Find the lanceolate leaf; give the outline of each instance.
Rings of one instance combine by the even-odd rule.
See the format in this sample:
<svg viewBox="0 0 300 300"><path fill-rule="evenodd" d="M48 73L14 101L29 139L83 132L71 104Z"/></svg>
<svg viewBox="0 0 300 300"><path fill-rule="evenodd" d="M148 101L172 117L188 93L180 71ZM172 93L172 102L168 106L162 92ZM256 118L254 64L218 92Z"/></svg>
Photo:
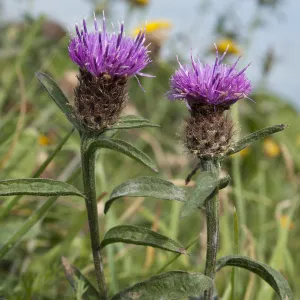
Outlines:
<svg viewBox="0 0 300 300"><path fill-rule="evenodd" d="M265 128L248 135L237 142L231 147L227 153L227 155L231 155L235 153L239 152L254 142L260 139L262 139L268 136L283 130L288 127L287 125L283 124L278 124L280 125L276 125Z"/></svg>
<svg viewBox="0 0 300 300"><path fill-rule="evenodd" d="M292 292L286 279L277 271L271 267L265 264L258 262L254 261L248 257L236 255L230 255L232 256L221 257L217 262L217 272L221 269L226 266L231 266L243 268L248 270L258 275L270 285L275 291L279 297L283 300L292 300L293 298Z"/></svg>
<svg viewBox="0 0 300 300"><path fill-rule="evenodd" d="M52 78L48 75L44 73L40 72L36 72L36 75L38 79L44 87L55 102L66 116L71 123L80 131L80 127L79 122L77 122L74 116L70 105L68 100L61 90Z"/></svg>
<svg viewBox="0 0 300 300"><path fill-rule="evenodd" d="M162 235L147 228L143 227L134 226L126 225L117 226L112 228L106 233L102 242L101 243L102 248L109 244L114 243L120 242L124 243L140 245L149 246L173 252L182 254L186 254L184 247L180 244L167 237Z"/></svg>
<svg viewBox="0 0 300 300"><path fill-rule="evenodd" d="M18 179L4 180L0 181L0 196L23 195L49 196L65 196L70 195L84 197L84 195L73 186L69 184L59 181L49 179L33 178L26 179Z"/></svg>
<svg viewBox="0 0 300 300"><path fill-rule="evenodd" d="M127 181L123 183L115 188L110 196L110 199L106 202L104 212L106 213L109 209L112 203L116 200L120 198L125 196L132 197L150 197L165 200L174 200L184 202L186 201L186 192L182 189L176 186L172 183L168 181L163 180L159 178L151 177L140 177L135 179Z"/></svg>
<svg viewBox="0 0 300 300"><path fill-rule="evenodd" d="M213 284L212 280L200 273L190 273L179 271L173 271L164 273L154 276L147 280L136 284L126 289L113 297L112 300L169 300L182 299L186 297L199 295L212 286Z"/></svg>
<svg viewBox="0 0 300 300"><path fill-rule="evenodd" d="M35 210L29 218L27 218L20 228L18 228L16 232L6 241L1 245L0 250L0 260L11 250L19 243L26 234L28 232L42 219L51 208L52 207L59 196L53 196L49 198L40 206L40 207ZM73 183L80 173L81 169L79 169L73 173L68 180L69 183Z"/></svg>
<svg viewBox="0 0 300 300"><path fill-rule="evenodd" d="M190 196L184 204L181 213L181 217L185 217L189 215L202 206L203 206L206 200L214 191L218 189L219 182L215 176L210 172L201 172L198 177L196 181L196 186L194 190Z"/></svg>
<svg viewBox="0 0 300 300"><path fill-rule="evenodd" d="M101 299L99 294L95 288L90 282L76 267L72 266L68 260L64 257L62 257L62 262L65 274L70 284L75 291L77 290L77 283L76 278L84 282L85 290L82 296L82 300L97 300Z"/></svg>
<svg viewBox="0 0 300 300"><path fill-rule="evenodd" d="M137 128L148 127L160 127L160 125L152 123L152 122L139 116L132 115L128 115L120 118L118 122L111 127L106 129L106 130L125 129Z"/></svg>
<svg viewBox="0 0 300 300"><path fill-rule="evenodd" d="M226 188L229 184L231 181L231 177L228 175L220 179L219 180L218 185L218 189L220 190Z"/></svg>
<svg viewBox="0 0 300 300"><path fill-rule="evenodd" d="M106 148L117 151L130 157L134 159L148 167L157 173L157 169L156 165L150 157L146 154L132 145L122 140L110 138L100 138L91 141L88 147L89 147L89 151L95 151L99 148Z"/></svg>

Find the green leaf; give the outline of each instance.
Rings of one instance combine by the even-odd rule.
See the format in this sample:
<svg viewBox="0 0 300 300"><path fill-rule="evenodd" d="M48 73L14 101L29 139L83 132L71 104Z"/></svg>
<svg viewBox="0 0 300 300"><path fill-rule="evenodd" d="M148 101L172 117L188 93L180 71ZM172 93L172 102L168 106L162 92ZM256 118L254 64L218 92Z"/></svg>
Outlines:
<svg viewBox="0 0 300 300"><path fill-rule="evenodd" d="M218 188L219 190L223 189L227 187L231 181L231 177L228 175L226 175L226 176L220 179L219 182Z"/></svg>
<svg viewBox="0 0 300 300"><path fill-rule="evenodd" d="M152 122L146 119L139 116L133 115L129 115L121 117L120 117L119 121L111 127L106 129L106 130L125 129L137 128L148 127L160 127L160 125L152 123Z"/></svg>
<svg viewBox="0 0 300 300"><path fill-rule="evenodd" d="M147 228L143 227L134 226L128 225L121 225L112 228L106 233L102 242L101 243L102 248L109 244L114 243L120 242L124 243L140 245L149 246L177 253L186 254L186 251L182 245L171 239Z"/></svg>
<svg viewBox="0 0 300 300"><path fill-rule="evenodd" d="M88 146L88 150L91 151L95 151L100 148L105 148L117 151L130 157L134 159L148 167L152 170L158 173L156 165L150 157L142 151L138 149L132 145L122 140L109 138L98 138L96 139L91 139Z"/></svg>
<svg viewBox="0 0 300 300"><path fill-rule="evenodd" d="M84 195L73 186L69 184L59 181L49 179L35 178L27 178L23 179L16 179L4 180L0 181L0 196L23 195L48 196L65 196L70 195L84 197Z"/></svg>
<svg viewBox="0 0 300 300"><path fill-rule="evenodd" d="M121 184L114 189L110 195L110 199L106 202L104 212L107 213L112 203L116 200L120 198L125 196L132 197L150 197L158 199L167 200L174 200L184 202L186 201L186 192L182 189L176 186L172 183L155 177L148 177L144 176L146 177L141 177L127 181Z"/></svg>
<svg viewBox="0 0 300 300"><path fill-rule="evenodd" d="M91 283L76 267L72 266L68 260L64 257L61 258L65 274L70 284L75 291L77 291L77 289L78 281L75 279L78 279L84 283L84 287L85 287L83 294L81 295L83 300L95 300L100 299L100 295L96 289Z"/></svg>
<svg viewBox="0 0 300 300"><path fill-rule="evenodd" d="M286 279L277 271L271 267L263 263L257 262L247 257L243 256L235 255L227 256L220 258L217 262L217 272L221 269L226 266L231 266L243 268L248 270L258 275L270 285L275 291L279 297L283 300L292 300L293 298L292 292Z"/></svg>
<svg viewBox="0 0 300 300"><path fill-rule="evenodd" d="M182 218L187 216L194 212L196 210L203 206L207 198L211 196L213 192L218 190L219 181L218 180L211 172L201 172L197 178L196 181L196 186L194 190L183 206L180 217Z"/></svg>
<svg viewBox="0 0 300 300"><path fill-rule="evenodd" d="M248 135L237 142L232 146L230 148L226 154L228 156L233 154L239 152L254 142L260 139L262 139L268 136L281 131L288 127L287 125L283 124L278 124L280 125L276 125L265 128Z"/></svg>
<svg viewBox="0 0 300 300"><path fill-rule="evenodd" d="M0 260L12 249L16 246L33 227L44 217L54 204L59 197L60 196L53 196L49 198L43 203L43 204L34 211L30 217L26 219L26 220L18 230L6 241L1 245L0 250ZM73 173L69 178L67 181L72 184L79 175L81 170L81 169L79 169Z"/></svg>
<svg viewBox="0 0 300 300"><path fill-rule="evenodd" d="M68 100L61 90L52 78L48 75L44 73L40 72L36 72L36 75L38 79L58 106L66 116L71 123L80 131L80 124L76 119L73 114L73 112L71 108L71 106Z"/></svg>
<svg viewBox="0 0 300 300"><path fill-rule="evenodd" d="M185 297L199 295L212 286L213 284L212 280L200 273L189 273L181 271L173 271L164 273L154 276L147 280L136 284L126 289L113 297L111 300L170 300L181 299Z"/></svg>

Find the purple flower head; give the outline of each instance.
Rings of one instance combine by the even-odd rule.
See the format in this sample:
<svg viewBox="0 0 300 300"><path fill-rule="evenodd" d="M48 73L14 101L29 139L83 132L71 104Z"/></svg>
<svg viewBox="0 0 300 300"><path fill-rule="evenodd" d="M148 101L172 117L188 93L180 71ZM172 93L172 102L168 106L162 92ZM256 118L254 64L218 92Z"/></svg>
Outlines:
<svg viewBox="0 0 300 300"><path fill-rule="evenodd" d="M214 65L202 64L198 58L196 62L191 55L192 64L182 66L180 62L178 61L180 67L170 79L170 90L167 97L171 100L184 100L189 108L192 103L198 104L220 106L229 106L233 104L237 101L243 98L248 98L248 95L251 91L251 81L246 77L245 72L249 65L240 71L235 68L240 58L231 66L222 63L223 60L226 54L227 49L220 58L219 56L217 46L216 49L216 59Z"/></svg>
<svg viewBox="0 0 300 300"><path fill-rule="evenodd" d="M125 37L124 28L124 23L120 24L120 29L118 34L114 33L111 34L107 32L105 18L103 13L103 20L102 29L99 29L96 17L94 21L95 32L88 32L86 22L87 21L83 20L83 25L80 30L76 24L76 36L71 36L71 40L68 48L70 57L82 70L86 70L93 75L97 77L105 73L113 77L134 76L138 75L152 77L152 76L139 72L148 65L151 61L149 57L147 48L144 44L145 40L145 33L142 29L134 40L132 37Z"/></svg>

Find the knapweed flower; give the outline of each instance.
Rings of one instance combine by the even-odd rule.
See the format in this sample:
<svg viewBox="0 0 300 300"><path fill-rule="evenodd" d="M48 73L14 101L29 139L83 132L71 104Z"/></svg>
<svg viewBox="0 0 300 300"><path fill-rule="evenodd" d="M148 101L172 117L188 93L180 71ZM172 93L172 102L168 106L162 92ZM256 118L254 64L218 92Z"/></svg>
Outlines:
<svg viewBox="0 0 300 300"><path fill-rule="evenodd" d="M179 68L171 78L170 83L171 88L167 95L170 100L185 100L189 107L194 103L197 104L228 107L241 99L246 98L251 91L251 83L246 77L245 72L249 65L239 71L235 68L240 58L231 66L222 63L222 62L226 54L226 50L220 59L217 49L216 61L213 65L201 63L199 59L196 62L191 55L191 65L182 66L178 60Z"/></svg>
<svg viewBox="0 0 300 300"><path fill-rule="evenodd" d="M150 76L140 72L151 62L147 48L144 44L145 40L145 34L142 29L134 40L131 36L126 37L124 31L124 23L120 24L120 29L118 34L114 33L111 34L107 32L105 19L103 15L103 24L100 30L95 17L94 24L95 30L89 33L85 19L81 30L76 24L76 36L71 36L71 40L69 46L69 57L80 67L80 72L78 76L79 84L75 89L74 112L76 116L81 122L87 130L98 131L115 123L128 97L127 90L127 81L130 76Z"/></svg>
<svg viewBox="0 0 300 300"><path fill-rule="evenodd" d="M185 142L189 150L200 157L221 155L226 152L231 143L233 132L233 124L229 116L223 112L229 109L232 104L243 98L248 98L248 95L251 91L251 82L246 78L245 72L248 66L239 71L235 68L239 59L231 66L222 63L227 51L220 57L217 49L215 63L212 65L200 63L199 58L196 62L191 56L191 65L187 65L183 66L178 60L179 68L170 79L170 89L167 95L170 100L184 100L188 107L191 115L187 122Z"/></svg>

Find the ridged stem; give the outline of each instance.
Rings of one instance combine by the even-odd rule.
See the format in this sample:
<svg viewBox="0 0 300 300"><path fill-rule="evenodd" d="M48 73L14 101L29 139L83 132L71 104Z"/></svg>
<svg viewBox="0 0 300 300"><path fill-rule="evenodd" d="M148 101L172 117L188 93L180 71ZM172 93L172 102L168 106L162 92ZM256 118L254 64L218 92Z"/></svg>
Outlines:
<svg viewBox="0 0 300 300"><path fill-rule="evenodd" d="M211 197L206 200L205 207L207 227L207 247L206 254L205 275L209 277L214 281L216 270L216 260L218 248L219 240L219 200L217 196L218 191L216 191ZM217 178L219 177L220 165L219 161L213 160L201 160L201 167L202 171L208 171L213 173ZM214 292L214 287L212 287L206 291L205 290L204 297L205 300L212 300Z"/></svg>
<svg viewBox="0 0 300 300"><path fill-rule="evenodd" d="M106 300L108 299L103 267L102 260L100 244L99 224L98 217L97 201L96 197L95 178L95 160L96 156L95 152L89 152L87 146L88 142L88 138L82 135L81 140L81 153L82 171L83 179L84 191L86 198L86 206L88 218L89 227L91 243L94 264L97 281L100 297L101 299Z"/></svg>

